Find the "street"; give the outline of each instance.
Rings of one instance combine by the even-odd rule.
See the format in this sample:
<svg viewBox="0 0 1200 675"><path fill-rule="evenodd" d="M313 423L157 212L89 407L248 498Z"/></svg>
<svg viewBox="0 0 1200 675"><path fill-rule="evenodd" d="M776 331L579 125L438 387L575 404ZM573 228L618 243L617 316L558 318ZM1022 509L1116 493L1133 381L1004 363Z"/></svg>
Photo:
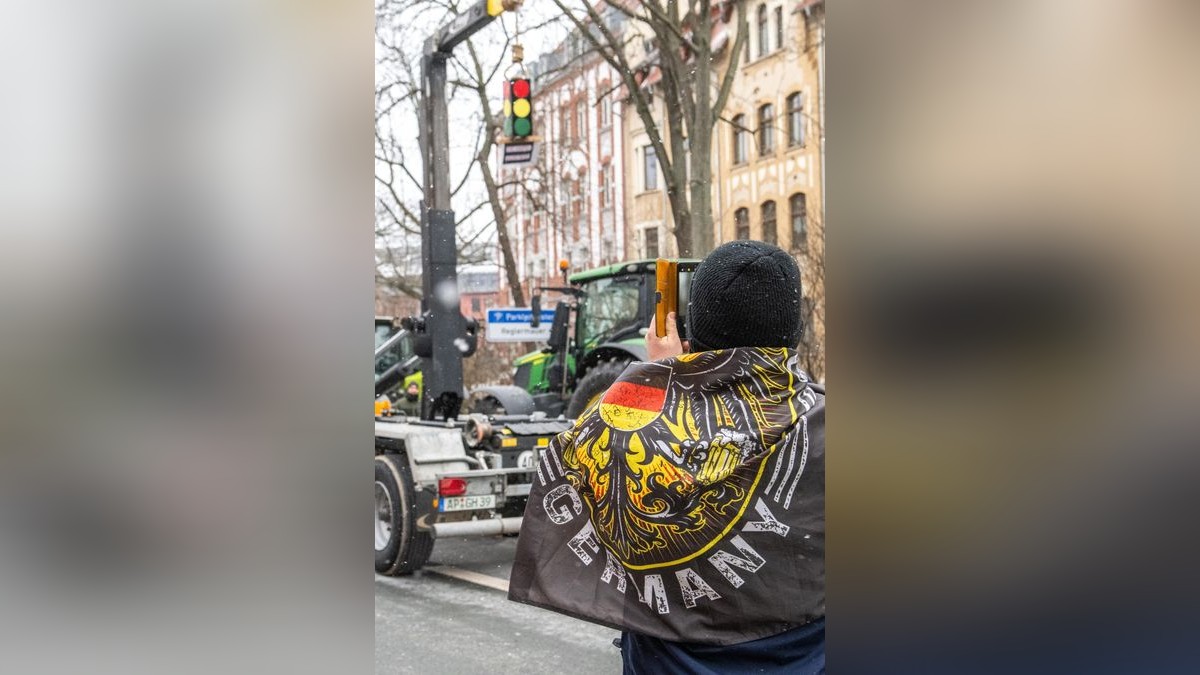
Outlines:
<svg viewBox="0 0 1200 675"><path fill-rule="evenodd" d="M619 673L621 652L611 643L619 634L615 630L506 600L506 590L517 538L439 539L426 569L407 577L376 577L375 600L375 673L437 673L441 675L491 673Z"/></svg>

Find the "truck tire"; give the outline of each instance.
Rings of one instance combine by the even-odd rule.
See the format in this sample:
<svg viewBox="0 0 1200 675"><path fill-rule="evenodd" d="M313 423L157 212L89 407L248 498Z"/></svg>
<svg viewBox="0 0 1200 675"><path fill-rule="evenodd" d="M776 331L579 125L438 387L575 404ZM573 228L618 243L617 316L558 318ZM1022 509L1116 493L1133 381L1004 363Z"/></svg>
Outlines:
<svg viewBox="0 0 1200 675"><path fill-rule="evenodd" d="M626 360L616 360L603 363L594 367L580 380L567 408L566 417L570 419L576 419L616 381L630 361Z"/></svg>
<svg viewBox="0 0 1200 675"><path fill-rule="evenodd" d="M410 574L423 566L431 554L434 540L431 532L416 530L414 497L415 491L409 467L403 455L377 455L375 459L375 572L390 576Z"/></svg>

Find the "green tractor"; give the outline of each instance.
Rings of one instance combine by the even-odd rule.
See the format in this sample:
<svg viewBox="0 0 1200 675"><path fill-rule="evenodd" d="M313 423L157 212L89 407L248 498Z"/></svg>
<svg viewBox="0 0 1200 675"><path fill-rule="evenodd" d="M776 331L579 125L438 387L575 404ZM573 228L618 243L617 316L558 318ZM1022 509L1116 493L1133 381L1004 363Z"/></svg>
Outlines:
<svg viewBox="0 0 1200 675"><path fill-rule="evenodd" d="M564 271L564 287L543 287L531 298L533 325L537 325L541 317L542 293L553 293L558 297L547 346L514 359L513 385L492 385L475 388L467 397L467 411L489 415L526 415L540 410L550 417L579 417L618 377L630 361L646 359L645 332L655 313L655 259L618 263L569 275ZM397 331L387 317L376 317L376 381L390 369L403 369L402 386L390 396L392 406L410 414L408 408L415 404L422 384L418 360L413 355L410 336L403 329ZM679 307L686 308L691 275L700 260L679 260ZM678 330L684 335L682 311Z"/></svg>
<svg viewBox="0 0 1200 675"><path fill-rule="evenodd" d="M639 260L610 265L570 275L564 287L542 287L539 291L559 294L548 344L543 349L521 356L514 361L514 385L532 395L535 407L551 416L562 414L574 419L591 405L617 378L630 361L646 359L645 332L655 313L655 260ZM679 307L686 307L690 278L699 260L680 260L679 265ZM539 321L542 302L540 293L532 297L534 326Z"/></svg>

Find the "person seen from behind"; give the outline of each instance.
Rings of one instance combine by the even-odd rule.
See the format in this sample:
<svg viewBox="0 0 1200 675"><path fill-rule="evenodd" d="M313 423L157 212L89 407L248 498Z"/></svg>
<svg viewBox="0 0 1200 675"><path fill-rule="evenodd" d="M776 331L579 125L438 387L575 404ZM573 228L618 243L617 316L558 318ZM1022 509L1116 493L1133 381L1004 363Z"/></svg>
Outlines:
<svg viewBox="0 0 1200 675"><path fill-rule="evenodd" d="M648 361L631 363L613 386L543 453L527 507L508 597L620 629L623 670L629 674L688 673L824 673L824 387L809 380L795 352L802 334L800 273L794 258L776 246L745 240L723 244L706 257L692 275L685 339L679 337L674 314L669 316L667 336L657 338L652 324L646 334Z"/></svg>

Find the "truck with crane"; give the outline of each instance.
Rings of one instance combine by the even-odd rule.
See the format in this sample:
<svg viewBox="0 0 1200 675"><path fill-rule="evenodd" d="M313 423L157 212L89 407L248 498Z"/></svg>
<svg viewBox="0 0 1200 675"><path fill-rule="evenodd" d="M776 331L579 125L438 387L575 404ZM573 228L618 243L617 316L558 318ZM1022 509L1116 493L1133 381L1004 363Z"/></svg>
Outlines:
<svg viewBox="0 0 1200 675"><path fill-rule="evenodd" d="M495 394L510 402L504 413L463 415L463 360L475 352L478 326L461 314L457 290L455 217L450 205L449 168L449 128L446 97L447 63L455 47L491 22L500 12L517 8L517 0L480 0L427 39L421 63L420 142L424 168L423 197L420 210L422 249L422 298L419 316L401 318L399 327L376 348L376 401L418 373L420 378L414 416L377 407L375 422L375 571L385 575L409 574L423 567L438 537L499 535L517 533L539 455L554 435L568 429L571 422L535 411L531 396L516 387L498 387ZM377 336L388 333L376 323Z"/></svg>

